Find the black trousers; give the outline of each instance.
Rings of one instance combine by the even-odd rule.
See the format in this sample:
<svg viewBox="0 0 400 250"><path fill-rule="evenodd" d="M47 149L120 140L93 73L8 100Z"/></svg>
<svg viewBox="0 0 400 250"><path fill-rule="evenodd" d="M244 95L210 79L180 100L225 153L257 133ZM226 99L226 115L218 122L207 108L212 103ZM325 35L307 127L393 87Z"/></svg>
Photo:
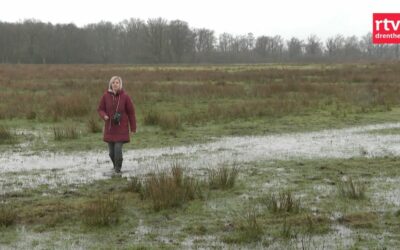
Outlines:
<svg viewBox="0 0 400 250"><path fill-rule="evenodd" d="M108 142L109 151L109 155L113 163L114 167L114 169L119 171L121 169L122 165L123 158L122 151L123 142Z"/></svg>

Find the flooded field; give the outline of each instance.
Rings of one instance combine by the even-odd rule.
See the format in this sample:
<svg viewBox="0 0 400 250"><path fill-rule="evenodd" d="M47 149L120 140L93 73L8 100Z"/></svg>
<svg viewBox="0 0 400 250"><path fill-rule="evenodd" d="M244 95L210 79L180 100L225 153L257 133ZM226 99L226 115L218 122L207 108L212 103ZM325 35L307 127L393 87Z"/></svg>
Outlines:
<svg viewBox="0 0 400 250"><path fill-rule="evenodd" d="M275 221L264 214L266 207L255 202L258 198L282 190L294 190L296 199L302 199L302 209L306 215L290 215L291 220L308 220L298 216L310 216L326 222L312 222L324 225L323 233L297 235L290 227L285 240L276 240L276 236L265 235L262 240L242 247L249 249L346 249L365 241L367 246L394 246L399 239L392 233L396 226L381 228L390 218L379 222L376 218L384 218L395 214L400 203L400 178L391 175L389 171L396 171L394 167L380 170L375 168L351 163L352 159L366 159L360 164L368 164L368 159L394 159L400 155L400 134L395 133L400 127L400 123L384 123L378 124L301 133L285 133L263 136L224 137L208 143L186 146L133 150L125 150L122 178L142 177L148 173L166 169L178 161L192 176L204 176L207 170L215 169L223 165L239 167L242 185L247 186L244 192L236 190L239 196L230 194L225 198L216 198L204 201L203 208L191 215L184 212L175 215L177 222L170 224L169 220L161 219L161 225L154 223L153 215L143 213L128 237L130 242L139 243L149 247L158 247L162 245L186 248L230 248L231 244L228 235L238 229L229 229L230 225L234 225L243 218L237 214L251 206L260 212L258 220ZM0 153L2 165L0 169L1 196L17 194L25 190L32 190L44 187L45 192L38 194L45 199L57 193L66 198L81 186L98 181L113 178L111 165L106 149L102 151L63 153L16 151L5 151ZM23 240L3 245L5 249L39 247L54 247L80 249L101 246L97 242L98 234L90 234L83 237L72 232L62 233L60 231L41 233L27 229L23 225L17 227L11 234ZM337 197L338 181L352 175L368 185L368 198L360 203L352 203ZM187 225L187 220L192 221L204 230L224 230L223 235L183 233L193 226ZM202 222L201 213L211 213L221 219L216 220L211 218ZM283 233L273 223L274 232ZM224 215L228 211L229 216L218 217L218 214ZM344 165L349 160L349 166Z"/></svg>
<svg viewBox="0 0 400 250"><path fill-rule="evenodd" d="M138 176L168 167L174 162L180 162L190 170L202 170L215 167L224 164L228 165L262 161L305 159L368 157L395 156L400 155L400 135L373 133L375 131L400 128L400 123L381 124L355 127L343 129L326 130L315 132L282 134L263 136L229 137L215 140L214 142L196 145L165 148L134 150L124 151L123 176ZM0 171L0 189L2 193L45 185L52 187L74 184L82 184L110 177L112 167L106 149L101 152L69 153L54 153L44 152L40 153L24 152L1 152L0 157L2 164Z"/></svg>

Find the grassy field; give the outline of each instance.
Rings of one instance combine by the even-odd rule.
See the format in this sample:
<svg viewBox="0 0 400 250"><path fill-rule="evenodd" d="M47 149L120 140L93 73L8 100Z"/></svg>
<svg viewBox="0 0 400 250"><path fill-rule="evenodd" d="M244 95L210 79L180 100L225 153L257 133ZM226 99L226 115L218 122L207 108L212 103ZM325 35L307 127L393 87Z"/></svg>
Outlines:
<svg viewBox="0 0 400 250"><path fill-rule="evenodd" d="M14 141L23 142L30 141L28 149L57 151L64 150L81 150L104 149L104 144L101 140L102 123L98 117L96 110L100 97L107 87L110 76L121 75L124 81L124 87L131 96L137 108L138 132L129 148L143 148L206 142L220 136L259 134L312 130L386 121L398 121L397 108L400 102L398 73L400 69L400 65L393 63L380 64L278 65L274 64L254 65L177 66L79 65L0 65L0 127L14 136ZM3 149L9 143L0 143Z"/></svg>
<svg viewBox="0 0 400 250"><path fill-rule="evenodd" d="M376 158L329 159L249 162L238 165L222 166L213 170L207 169L194 175L178 164L166 172L149 174L132 178L112 178L87 184L66 186L55 189L45 185L32 189L0 194L0 248L36 249L157 249L194 248L347 249L395 249L399 244L400 211L398 159L396 155ZM124 81L124 87L135 103L138 121L138 132L126 146L125 150L176 146L208 142L224 136L259 135L309 131L358 125L400 121L399 63L383 63L379 64L293 64L170 66L90 65L0 65L0 151L26 151L35 154L40 151L63 152L107 150L101 135L102 123L96 113L97 104L112 75L120 75ZM372 133L399 134L397 128Z"/></svg>

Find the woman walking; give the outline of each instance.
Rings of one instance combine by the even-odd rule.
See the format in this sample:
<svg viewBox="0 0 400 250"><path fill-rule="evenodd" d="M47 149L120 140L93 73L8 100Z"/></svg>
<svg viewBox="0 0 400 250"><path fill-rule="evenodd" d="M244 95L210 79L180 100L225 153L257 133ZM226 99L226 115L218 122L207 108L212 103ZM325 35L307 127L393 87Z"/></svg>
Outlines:
<svg viewBox="0 0 400 250"><path fill-rule="evenodd" d="M116 173L120 173L123 161L122 148L124 143L130 142L130 131L133 135L136 131L136 121L134 104L129 96L124 91L122 87L122 79L118 76L113 76L110 80L107 91L103 95L98 106L98 112L100 116L105 122L103 140L108 143L109 153L112 162Z"/></svg>

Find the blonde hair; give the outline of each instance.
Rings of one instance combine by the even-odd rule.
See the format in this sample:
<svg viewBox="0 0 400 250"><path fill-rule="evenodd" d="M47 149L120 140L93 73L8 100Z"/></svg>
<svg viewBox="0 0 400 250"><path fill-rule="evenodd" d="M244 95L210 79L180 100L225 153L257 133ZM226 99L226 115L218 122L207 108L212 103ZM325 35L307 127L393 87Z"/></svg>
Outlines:
<svg viewBox="0 0 400 250"><path fill-rule="evenodd" d="M115 80L119 80L120 84L120 89L122 89L122 78L119 76L115 76L111 77L111 78L109 82L109 86L108 90L111 91L112 91L112 84Z"/></svg>

